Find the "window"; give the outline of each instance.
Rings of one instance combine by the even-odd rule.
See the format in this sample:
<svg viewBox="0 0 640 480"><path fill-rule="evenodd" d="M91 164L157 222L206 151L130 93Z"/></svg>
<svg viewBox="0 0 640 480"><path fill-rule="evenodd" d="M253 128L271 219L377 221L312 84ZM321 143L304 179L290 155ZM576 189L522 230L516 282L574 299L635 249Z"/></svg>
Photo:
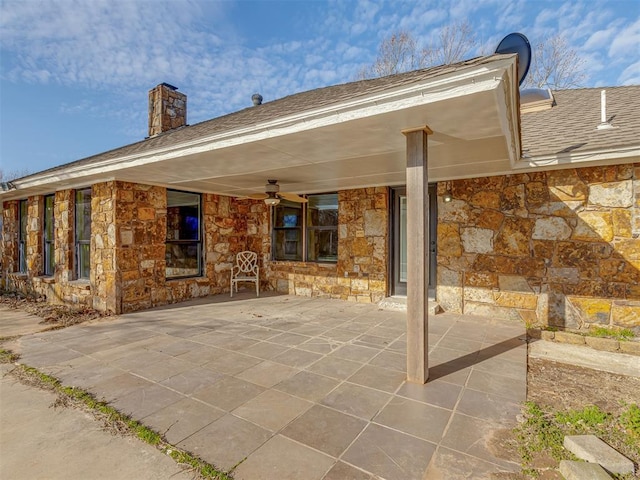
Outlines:
<svg viewBox="0 0 640 480"><path fill-rule="evenodd" d="M303 204L283 200L274 209L273 247L273 259L278 260L303 261L303 243L302 239L303 227Z"/></svg>
<svg viewBox="0 0 640 480"><path fill-rule="evenodd" d="M338 196L335 192L329 194L307 195L308 202L304 204L283 201L274 208L274 217L272 237L273 247L273 260L280 260L319 262L337 262L338 236Z"/></svg>
<svg viewBox="0 0 640 480"><path fill-rule="evenodd" d="M19 247L18 249L19 255L18 272L27 273L26 249L28 216L28 204L27 200L20 200L19 205Z"/></svg>
<svg viewBox="0 0 640 480"><path fill-rule="evenodd" d="M201 198L199 194L169 190L167 190L167 233L165 259L166 263L166 278L197 276L201 275L202 268L201 247Z"/></svg>
<svg viewBox="0 0 640 480"><path fill-rule="evenodd" d="M49 195L44 197L44 214L43 235L44 257L44 274L50 276L54 274L54 195Z"/></svg>
<svg viewBox="0 0 640 480"><path fill-rule="evenodd" d="M309 261L320 262L337 262L338 228L338 201L337 194L324 194L320 195L309 195L307 206L307 257Z"/></svg>
<svg viewBox="0 0 640 480"><path fill-rule="evenodd" d="M76 278L81 279L88 279L90 275L90 249L91 227L91 187L85 189L76 191L75 204L75 236L76 258Z"/></svg>

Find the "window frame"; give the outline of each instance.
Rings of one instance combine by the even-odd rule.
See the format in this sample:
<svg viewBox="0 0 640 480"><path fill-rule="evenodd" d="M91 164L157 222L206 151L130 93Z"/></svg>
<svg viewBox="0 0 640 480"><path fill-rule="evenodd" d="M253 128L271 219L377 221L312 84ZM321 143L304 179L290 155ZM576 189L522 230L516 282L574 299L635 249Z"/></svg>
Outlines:
<svg viewBox="0 0 640 480"><path fill-rule="evenodd" d="M165 260L167 259L166 252L166 247L169 245L195 245L197 249L197 273L185 275L167 275L167 270L168 266L165 266L165 280L175 280L201 277L203 274L203 267L204 265L203 258L203 196L201 193L171 189L167 189L167 213L170 207L169 202L169 192L175 192L185 194L196 195L198 198L198 228L197 230L198 236L197 240L177 240L168 238L169 227L169 223L167 220L167 230L165 233Z"/></svg>
<svg viewBox="0 0 640 480"><path fill-rule="evenodd" d="M80 189L76 189L74 193L74 238L75 260L75 266L74 270L75 274L75 279L80 280L89 280L91 272L91 254L90 250L91 234L91 221L92 211L91 207L92 191L91 187L88 187ZM79 226L78 205L79 194L85 195L88 191L89 205L88 219L84 218L85 222L88 220L89 230L89 239L80 239L78 234L80 230ZM88 246L88 270L86 276L83 274L82 267L85 256L85 246ZM82 204L86 204L88 202L82 202Z"/></svg>
<svg viewBox="0 0 640 480"><path fill-rule="evenodd" d="M307 202L301 204L301 221L302 225L288 226L276 226L276 209L288 206L290 204L295 204L295 202L288 202L284 200L272 208L271 215L272 220L271 235L271 260L277 262L298 262L335 265L338 261L338 243L339 215L334 226L310 226L308 218L309 207ZM336 231L336 255L335 260L325 260L309 259L309 240L311 231L315 232L328 231ZM276 258L276 247L277 243L276 238L277 232L284 231L293 231L295 230L299 231L301 238L295 241L301 241L302 245L302 252L299 259L281 258ZM326 192L322 193L300 195L308 200L312 197L323 195L336 195L337 210L339 213L339 199L338 192Z"/></svg>
<svg viewBox="0 0 640 480"><path fill-rule="evenodd" d="M23 199L18 201L18 259L17 272L22 273L27 273L27 252L26 245L28 234L28 199Z"/></svg>
<svg viewBox="0 0 640 480"><path fill-rule="evenodd" d="M46 276L53 276L55 272L55 194L44 195L43 208L44 212L42 226L43 267L43 274ZM51 200L51 207L50 216L48 215L47 204L48 200ZM52 238L48 238L47 233L49 227Z"/></svg>

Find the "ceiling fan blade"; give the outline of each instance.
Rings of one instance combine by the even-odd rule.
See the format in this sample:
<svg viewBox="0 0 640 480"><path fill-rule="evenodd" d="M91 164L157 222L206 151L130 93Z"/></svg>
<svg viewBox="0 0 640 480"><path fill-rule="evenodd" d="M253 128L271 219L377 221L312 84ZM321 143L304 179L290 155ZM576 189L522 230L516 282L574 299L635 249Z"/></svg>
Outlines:
<svg viewBox="0 0 640 480"><path fill-rule="evenodd" d="M268 197L269 196L265 193L256 193L248 195L248 198L260 200L262 200Z"/></svg>
<svg viewBox="0 0 640 480"><path fill-rule="evenodd" d="M279 192L279 194L278 195L286 200L297 203L307 203L308 201L307 199L300 196L296 194L285 192Z"/></svg>

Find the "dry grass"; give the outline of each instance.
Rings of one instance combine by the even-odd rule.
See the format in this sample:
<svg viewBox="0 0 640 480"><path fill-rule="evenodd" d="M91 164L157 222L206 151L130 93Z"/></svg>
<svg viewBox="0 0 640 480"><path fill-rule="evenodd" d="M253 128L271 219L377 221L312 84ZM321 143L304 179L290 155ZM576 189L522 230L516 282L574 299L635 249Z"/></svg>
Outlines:
<svg viewBox="0 0 640 480"><path fill-rule="evenodd" d="M42 297L32 296L28 296L17 293L0 291L0 304L12 309L20 310L38 316L43 320L40 323L48 325L52 329L62 328L111 315L109 313L101 312L95 310L84 306L72 307L65 305L54 305L50 304Z"/></svg>

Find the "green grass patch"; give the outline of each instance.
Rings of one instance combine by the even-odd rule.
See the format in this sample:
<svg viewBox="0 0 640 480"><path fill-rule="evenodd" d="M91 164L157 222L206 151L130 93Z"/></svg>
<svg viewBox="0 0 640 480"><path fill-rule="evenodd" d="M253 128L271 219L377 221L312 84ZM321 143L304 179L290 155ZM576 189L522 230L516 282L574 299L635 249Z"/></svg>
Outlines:
<svg viewBox="0 0 640 480"><path fill-rule="evenodd" d="M628 340L633 339L635 335L633 331L627 328L620 328L606 327L591 325L587 332L587 336L597 337L604 338L611 338L619 340Z"/></svg>
<svg viewBox="0 0 640 480"><path fill-rule="evenodd" d="M578 434L582 431L593 429L595 429L605 424L611 415L601 410L598 406L592 405L587 405L581 410L572 410L564 412L557 412L555 415L556 420L560 423L565 425L570 428Z"/></svg>
<svg viewBox="0 0 640 480"><path fill-rule="evenodd" d="M178 463L197 473L202 479L219 480L233 480L230 475L217 469L201 459L166 442L159 433L124 414L121 413L106 403L98 400L90 393L79 388L62 385L59 380L28 366L22 365L17 367L20 371L14 373L17 377L30 384L53 391L58 394L57 404L78 406L99 416L112 429L122 434L129 434L135 436L146 443L155 447L172 458ZM0 349L0 359L12 354Z"/></svg>
<svg viewBox="0 0 640 480"><path fill-rule="evenodd" d="M628 406L628 408L620 415L620 423L629 433L629 434L637 439L639 446L640 444L640 408L637 404L633 403Z"/></svg>
<svg viewBox="0 0 640 480"><path fill-rule="evenodd" d="M12 352L7 350L1 349L0 350L0 363L14 363L19 359L19 355L15 354Z"/></svg>
<svg viewBox="0 0 640 480"><path fill-rule="evenodd" d="M581 409L556 411L548 407L542 407L532 402L526 402L523 408L524 421L514 430L517 440L517 447L522 459L523 472L529 476L535 478L548 468L548 462L545 463L544 458L550 458L557 462L576 458L562 446L565 435L580 435L593 434L636 463L640 463L640 407L635 404L629 405L618 415L603 411L598 406L588 405ZM627 476L620 476L621 479L632 478Z"/></svg>
<svg viewBox="0 0 640 480"><path fill-rule="evenodd" d="M550 454L554 459L559 461L564 458L564 449L562 445L564 436L562 429L557 425L552 416L545 412L536 404L532 402L526 402L524 409L525 421L516 430L517 437L519 441L519 451L524 463L528 464L534 460L536 454L543 452Z"/></svg>

